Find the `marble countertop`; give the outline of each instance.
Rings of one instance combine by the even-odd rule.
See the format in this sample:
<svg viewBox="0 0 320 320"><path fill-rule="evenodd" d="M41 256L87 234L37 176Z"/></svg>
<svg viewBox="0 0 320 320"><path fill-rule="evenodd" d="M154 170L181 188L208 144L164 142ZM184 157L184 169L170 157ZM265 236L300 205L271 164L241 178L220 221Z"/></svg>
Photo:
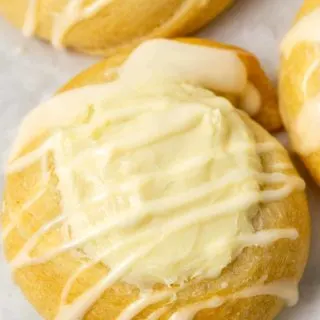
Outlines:
<svg viewBox="0 0 320 320"><path fill-rule="evenodd" d="M22 118L29 110L54 92L60 86L74 75L96 61L97 59L73 53L56 51L46 44L40 41L23 38L20 32L12 27L5 21L0 18L0 126L2 132L0 142L0 154L5 154L15 134L15 129ZM281 39L288 29L293 18L303 0L236 0L236 5L208 27L200 32L201 36L235 44L250 50L260 58L267 72L276 84L279 55L278 50ZM314 320L319 319L320 309L320 259L320 240L319 236L320 224L320 189L314 184L297 159L293 156L308 185L308 192L312 214L313 236L310 260L300 288L301 297L298 305L285 311L280 315L279 320ZM12 282L8 268L0 252L0 320L35 320L40 318L23 296L19 289ZM283 132L279 137L282 142L286 144L286 136ZM3 188L1 176L0 188Z"/></svg>

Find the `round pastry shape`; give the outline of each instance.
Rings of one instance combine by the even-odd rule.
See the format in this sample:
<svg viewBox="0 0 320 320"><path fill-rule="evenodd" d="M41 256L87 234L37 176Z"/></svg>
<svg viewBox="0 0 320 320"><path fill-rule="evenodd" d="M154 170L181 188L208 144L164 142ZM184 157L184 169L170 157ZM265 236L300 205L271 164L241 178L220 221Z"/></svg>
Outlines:
<svg viewBox="0 0 320 320"><path fill-rule="evenodd" d="M2 222L5 253L17 282L28 299L47 320L98 319L104 320L155 319L185 320L192 319L225 319L240 320L273 319L286 304L294 305L298 298L297 287L307 261L309 246L309 217L303 182L294 168L284 148L269 133L240 110L235 108L229 100L217 94L236 88L241 81L241 59L232 51L213 46L201 46L196 41L186 42L158 39L143 43L134 51L114 70L110 61L98 64L74 79L57 95L31 112L22 123L7 166ZM215 61L231 69L215 68Z"/></svg>
<svg viewBox="0 0 320 320"><path fill-rule="evenodd" d="M170 37L190 34L204 26L224 10L232 4L233 0L159 0L155 1L143 0L9 0L0 0L0 13L15 25L22 29L26 36L35 35L43 39L48 40L57 48L67 47L91 54L106 55L119 48L136 45L144 40L156 37Z"/></svg>
<svg viewBox="0 0 320 320"><path fill-rule="evenodd" d="M271 82L266 75L256 57L247 51L235 46L204 39L194 38L179 38L175 40L191 46L165 46L166 42L162 40L162 45L143 45L143 50L151 57L149 61L134 59L134 66L129 58L130 72L138 74L141 66L150 63L148 77L155 73L163 72L161 63L155 61L165 59L172 69L164 71L170 74L175 73L174 77L188 82L199 82L203 86L227 98L234 106L245 111L268 131L277 131L282 128L282 120L279 111L276 92ZM64 86L63 90L69 90L81 86L102 83L117 79L119 70L132 52L132 48L122 51L78 75L74 80ZM184 66L185 73L181 76L176 60L180 60L179 64ZM210 76L206 75L204 71L208 67L211 72L206 71ZM140 52L141 48L135 51L135 56ZM188 54L182 52L183 48L187 49Z"/></svg>
<svg viewBox="0 0 320 320"><path fill-rule="evenodd" d="M309 0L305 1L297 17L295 24L283 40L281 49L282 53L280 81L280 108L282 117L286 128L289 134L294 150L299 154L315 180L320 184L320 136L319 132L320 120L320 50L319 34L320 18L320 0Z"/></svg>

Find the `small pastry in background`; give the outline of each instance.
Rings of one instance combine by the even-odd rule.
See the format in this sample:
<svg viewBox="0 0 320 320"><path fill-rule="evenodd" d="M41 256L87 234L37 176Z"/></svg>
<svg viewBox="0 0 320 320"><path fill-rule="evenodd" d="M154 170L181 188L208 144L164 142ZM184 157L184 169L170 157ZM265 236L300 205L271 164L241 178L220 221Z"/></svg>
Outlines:
<svg viewBox="0 0 320 320"><path fill-rule="evenodd" d="M107 55L122 47L133 46L147 39L157 37L170 37L186 35L196 31L208 23L224 10L232 4L233 0L159 0L155 1L143 0L9 0L0 0L0 13L15 25L22 28L24 34L28 36L34 35L49 41L57 48L69 48L90 54Z"/></svg>
<svg viewBox="0 0 320 320"><path fill-rule="evenodd" d="M320 90L320 53L319 49L320 25L320 0L306 0L303 5L297 17L295 24L283 40L281 48L281 67L279 91L280 99L280 108L284 123L290 137L294 150L298 153L316 182L320 183Z"/></svg>
<svg viewBox="0 0 320 320"><path fill-rule="evenodd" d="M130 53L112 58L96 65L75 78L54 97L31 112L22 123L7 166L2 221L5 254L17 283L28 299L46 320L128 320L132 319L207 320L239 320L274 319L285 305L294 305L298 299L298 285L308 257L310 232L308 208L304 191L304 183L295 170L286 151L276 139L221 94L231 96L238 102L243 89L248 86L247 65L241 57L252 57L218 44L186 39L179 41L158 39L145 42ZM245 109L248 102L260 100L259 108L264 111L264 99L251 99L251 88L243 100ZM263 89L252 78L255 96Z"/></svg>

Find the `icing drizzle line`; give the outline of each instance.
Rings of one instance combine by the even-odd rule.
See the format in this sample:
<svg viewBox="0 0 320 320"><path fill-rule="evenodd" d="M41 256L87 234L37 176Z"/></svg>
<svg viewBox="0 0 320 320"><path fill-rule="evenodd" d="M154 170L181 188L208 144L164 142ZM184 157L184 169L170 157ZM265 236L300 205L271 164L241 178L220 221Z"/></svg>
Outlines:
<svg viewBox="0 0 320 320"><path fill-rule="evenodd" d="M102 8L111 3L114 0L96 0L89 6L85 6L85 0L68 0L67 4L63 10L56 18L53 23L52 38L52 43L55 47L59 48L63 47L62 43L63 39L68 31L75 25L81 21L90 18L99 13ZM35 33L37 26L37 17L39 2L39 0L29 0L27 10L23 27L23 32L25 36L31 36Z"/></svg>
<svg viewBox="0 0 320 320"><path fill-rule="evenodd" d="M149 251L155 243L149 244L139 250L127 258L118 268L111 272L97 284L82 295L69 305L65 305L65 302L73 283L80 274L103 259L104 255L118 249L123 243L108 249L94 261L84 264L68 281L64 289L61 300L61 308L55 320L76 319L81 318L85 313L108 287L120 279L134 261ZM288 300L287 297L291 295L296 295L296 284L289 282L286 284L285 293L282 288L278 290L285 282L281 281L262 286L252 287L226 298L216 297L204 302L185 307L173 314L170 318L172 320L181 320L192 319L195 314L205 308L214 308L220 306L229 299L243 298L258 295L273 295ZM17 256L12 260L11 264L13 268L18 268L32 264L44 263L59 254L73 248L77 248L81 243L99 235L107 229L102 228L95 230L90 234L81 239L72 240L56 250L43 257L37 258L30 258L30 253L37 243L41 235L63 223L65 216L61 215L42 227L30 238ZM264 246L284 238L293 240L297 239L299 233L294 229L280 229L278 230L263 230L252 235L242 236L239 238L244 247L252 245ZM142 295L141 298L125 309L117 319L120 320L128 320L137 315L147 307L153 304L172 298L175 293L171 290L147 295ZM292 184L292 178L281 173L260 174L261 183L285 183L284 188L287 192L280 192L277 196L276 192L267 196L261 194L261 201L274 201L282 198L286 196L295 189L303 188L303 183L300 178L295 179L299 183ZM203 213L204 222L213 214L226 212L229 208L225 208L226 204L222 203L220 207L218 203L215 210L211 207ZM276 145L272 143L265 143L257 146L258 153L268 152L274 149ZM237 207L248 206L255 197L255 194L252 199L240 197L239 200L231 203ZM168 311L169 306L165 306L157 310L149 316L150 319L155 320ZM169 233L182 226L177 222L175 225L174 221L164 228ZM13 166L14 170L10 170L11 173L22 168L23 164L20 166ZM184 223L194 223L194 214L190 213L190 221ZM26 164L32 163L31 159L27 155L24 160ZM4 232L8 234L13 228L9 226L10 230ZM40 154L32 154L31 157L38 156ZM294 304L291 298L289 305ZM31 206L33 201L30 201L28 205ZM148 232L154 233L155 229ZM198 215L196 220L200 219Z"/></svg>
<svg viewBox="0 0 320 320"><path fill-rule="evenodd" d="M152 248L172 234L197 222L204 223L216 216L228 214L228 210L236 209L245 210L258 202L268 202L282 199L295 190L301 190L304 186L303 181L299 178L276 172L259 174L257 178L262 184L279 184L283 183L283 187L275 190L266 190L262 192L249 192L244 195L234 197L230 202L221 201L196 210L196 214L191 210L187 212L183 218L173 219L163 226L162 238L148 242L123 260L100 281L71 303L65 304L66 299L74 281L81 273L102 260L106 256L119 249L123 245L138 238L147 239L157 231L154 227L144 232L138 232L132 239L120 241L114 245L109 247L95 259L83 265L67 283L61 298L61 305L56 320L75 319L81 318L99 298L105 290L123 278L133 264L142 257L148 254ZM31 253L43 234L63 223L66 215L61 214L38 230L26 243L22 249L11 262L14 269L34 264L44 263L59 254L78 247L89 240L94 239L112 229L120 228L124 229L138 223L140 218L146 216L149 211L156 211L159 205L156 201L147 203L153 209L140 212L132 211L132 220L115 220L109 225L105 225L94 230L80 239L74 239L53 250L48 252L43 257L31 257ZM234 177L241 179L253 173L235 171L224 177L219 181L215 181L215 185L202 185L191 192L195 199L191 199L190 192L185 194L172 197L165 197L161 199L161 207L170 208L180 206L208 194L208 190L212 191L215 187L220 188L224 185L234 181ZM104 146L103 150L93 150L97 152L101 152L107 162L113 153L150 143L169 133L161 129L149 128L149 132L137 133L128 140L117 141L121 148L115 149L114 145ZM281 239L295 240L298 236L297 231L293 229L285 229L281 230L266 230L250 235L239 235L239 240L242 249L248 246L261 245L267 245ZM54 151L55 144L60 143L59 134L53 139L45 142L41 148L12 162L9 167L8 174L17 172L37 161L49 151ZM129 310L123 312L121 320L131 319L133 313L155 303L154 301L161 301L169 297L169 293L165 292L155 297L143 297L144 300L129 306ZM180 128L189 128L198 119L197 115L190 118L190 114L185 113L183 117L173 116L168 130L173 133ZM257 144L257 153L272 152L277 145L274 143ZM187 158L188 165L184 166L182 170L187 170L189 165L203 164L203 159ZM32 205L38 198L30 200L28 205ZM191 73L192 69L188 69L186 74ZM179 319L179 314L175 314L176 319ZM206 154L208 159L212 156Z"/></svg>
<svg viewBox="0 0 320 320"><path fill-rule="evenodd" d="M23 28L22 28L24 36L31 36L35 33L37 25L37 16L38 10L39 0L29 0L29 1L25 18Z"/></svg>

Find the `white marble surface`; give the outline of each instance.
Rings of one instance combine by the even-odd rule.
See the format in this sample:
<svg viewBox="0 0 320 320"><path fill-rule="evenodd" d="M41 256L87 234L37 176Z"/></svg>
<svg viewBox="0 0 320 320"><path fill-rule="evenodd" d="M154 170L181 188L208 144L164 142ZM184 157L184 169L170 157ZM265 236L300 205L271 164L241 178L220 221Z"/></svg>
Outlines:
<svg viewBox="0 0 320 320"><path fill-rule="evenodd" d="M56 89L72 76L94 62L96 59L68 52L56 52L48 45L36 40L24 39L19 32L0 19L0 125L1 129L0 150L4 154L14 134L14 129L26 112L46 97L50 96ZM237 0L237 4L228 12L207 28L201 31L201 36L213 38L238 45L253 51L261 60L269 75L276 81L276 74L278 66L278 51L279 43L289 26L302 0ZM278 320L316 320L320 318L320 260L319 256L320 248L319 232L320 228L320 190L311 181L302 167L301 171L308 183L308 190L312 214L313 234L311 256L301 287L301 297L300 302L297 306L282 313ZM35 320L40 318L24 298L20 291L11 281L8 269L0 253L0 320ZM285 141L286 137L283 133L280 137ZM297 162L298 166L303 167Z"/></svg>

